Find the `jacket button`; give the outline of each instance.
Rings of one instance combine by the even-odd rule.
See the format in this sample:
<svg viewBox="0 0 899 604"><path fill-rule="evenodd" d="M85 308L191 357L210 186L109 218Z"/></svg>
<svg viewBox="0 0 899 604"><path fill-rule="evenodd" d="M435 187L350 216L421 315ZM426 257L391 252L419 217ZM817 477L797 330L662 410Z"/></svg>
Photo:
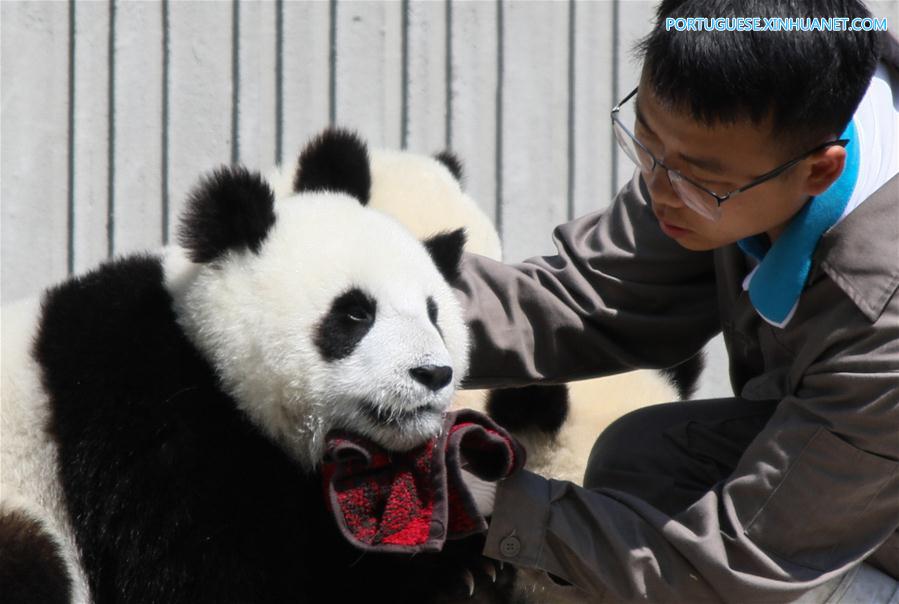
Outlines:
<svg viewBox="0 0 899 604"><path fill-rule="evenodd" d="M504 557L509 558L515 557L520 553L521 547L520 540L515 536L510 535L502 539L500 543L500 552Z"/></svg>

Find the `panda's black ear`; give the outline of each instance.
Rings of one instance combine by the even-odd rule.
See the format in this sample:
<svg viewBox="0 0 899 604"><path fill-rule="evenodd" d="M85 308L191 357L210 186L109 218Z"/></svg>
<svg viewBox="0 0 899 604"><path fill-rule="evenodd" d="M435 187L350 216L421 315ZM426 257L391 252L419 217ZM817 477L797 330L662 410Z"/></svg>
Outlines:
<svg viewBox="0 0 899 604"><path fill-rule="evenodd" d="M438 269L448 283L454 283L460 276L462 252L467 239L464 227L451 231L446 231L430 237L423 242Z"/></svg>
<svg viewBox="0 0 899 604"><path fill-rule="evenodd" d="M460 184L462 184L464 173L462 163L458 157L452 152L448 150L445 150L433 156L435 159L446 167Z"/></svg>
<svg viewBox="0 0 899 604"><path fill-rule="evenodd" d="M204 263L214 260L230 250L248 249L257 254L275 221L274 206L274 193L262 176L241 166L222 166L200 180L190 194L182 215L178 236L178 243L188 251L193 262Z"/></svg>
<svg viewBox="0 0 899 604"><path fill-rule="evenodd" d="M346 193L356 198L364 205L368 203L371 185L370 164L366 144L354 133L343 129L329 128L312 140L301 152L293 183L294 192L315 191L330 191Z"/></svg>

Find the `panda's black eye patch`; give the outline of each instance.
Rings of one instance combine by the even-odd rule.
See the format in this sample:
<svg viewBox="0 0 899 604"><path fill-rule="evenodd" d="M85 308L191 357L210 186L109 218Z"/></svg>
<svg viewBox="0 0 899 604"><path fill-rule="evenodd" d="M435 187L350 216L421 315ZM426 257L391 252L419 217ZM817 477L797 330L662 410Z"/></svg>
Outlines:
<svg viewBox="0 0 899 604"><path fill-rule="evenodd" d="M329 362L345 358L350 355L374 323L376 311L376 301L358 288L353 288L334 299L328 312L316 327L315 343L322 357Z"/></svg>
<svg viewBox="0 0 899 604"><path fill-rule="evenodd" d="M437 323L438 308L433 298L429 296L427 299L427 310L429 318L432 323L436 325Z"/></svg>

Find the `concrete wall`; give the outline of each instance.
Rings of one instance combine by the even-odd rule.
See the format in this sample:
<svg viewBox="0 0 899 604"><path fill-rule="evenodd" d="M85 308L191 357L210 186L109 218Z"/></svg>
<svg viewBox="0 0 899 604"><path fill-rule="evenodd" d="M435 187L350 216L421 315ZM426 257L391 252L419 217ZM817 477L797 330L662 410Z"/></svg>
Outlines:
<svg viewBox="0 0 899 604"><path fill-rule="evenodd" d="M429 153L451 147L465 162L468 189L497 223L509 262L552 252L551 227L579 214L605 207L633 167L616 152L607 112L637 81L638 65L628 51L650 28L654 3L639 1L354 1L194 1L2 2L2 173L0 179L2 206L2 301L12 301L117 254L159 246L170 239L187 190L201 173L220 163L237 161L264 170L281 161L292 161L305 139L330 123L357 128L371 144ZM721 341L710 347L713 368L702 394L727 394ZM876 12L899 24L897 2L872 3Z"/></svg>

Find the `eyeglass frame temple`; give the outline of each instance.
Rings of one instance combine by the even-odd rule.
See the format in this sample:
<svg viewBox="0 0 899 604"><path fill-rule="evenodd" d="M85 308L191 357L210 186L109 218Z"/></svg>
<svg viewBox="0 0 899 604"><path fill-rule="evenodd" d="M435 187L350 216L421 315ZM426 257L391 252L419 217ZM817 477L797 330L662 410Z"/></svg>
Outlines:
<svg viewBox="0 0 899 604"><path fill-rule="evenodd" d="M849 139L835 139L821 144L780 166L758 177L749 183L729 193L725 197L720 197L709 190L707 192L713 195L718 201L719 205L730 197L746 190L749 188L774 177L780 174L814 153L830 146L837 145L844 147L850 142Z"/></svg>

